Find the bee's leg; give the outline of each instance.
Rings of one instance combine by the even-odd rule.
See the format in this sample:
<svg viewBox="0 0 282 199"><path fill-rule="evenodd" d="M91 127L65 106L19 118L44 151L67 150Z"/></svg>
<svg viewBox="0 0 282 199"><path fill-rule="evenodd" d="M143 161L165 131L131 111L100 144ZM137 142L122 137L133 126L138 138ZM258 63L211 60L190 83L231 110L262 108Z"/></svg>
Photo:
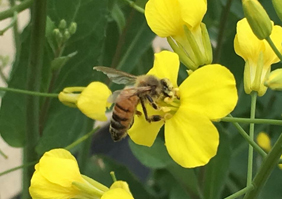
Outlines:
<svg viewBox="0 0 282 199"><path fill-rule="evenodd" d="M135 110L135 114L138 116L142 116L142 112L141 112L137 110Z"/></svg>
<svg viewBox="0 0 282 199"><path fill-rule="evenodd" d="M146 95L146 97L148 100L150 104L154 109L158 110L159 108L157 104L155 102L151 97L150 95Z"/></svg>
<svg viewBox="0 0 282 199"><path fill-rule="evenodd" d="M145 117L146 121L151 122L155 122L159 121L163 119L163 117L159 115L153 115L149 117L148 116L147 110L145 106L144 99L140 97L140 101ZM156 105L155 102L154 104ZM151 97L150 99L152 99Z"/></svg>

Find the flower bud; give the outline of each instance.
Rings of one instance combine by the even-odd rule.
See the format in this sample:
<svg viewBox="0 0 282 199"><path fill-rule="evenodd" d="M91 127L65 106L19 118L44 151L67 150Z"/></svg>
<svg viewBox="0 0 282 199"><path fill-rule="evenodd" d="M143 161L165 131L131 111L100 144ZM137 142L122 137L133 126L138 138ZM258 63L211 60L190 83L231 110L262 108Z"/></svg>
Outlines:
<svg viewBox="0 0 282 199"><path fill-rule="evenodd" d="M260 132L257 137L257 141L258 145L264 149L265 151L269 152L271 149L271 141L268 135L269 134L267 134L264 132Z"/></svg>
<svg viewBox="0 0 282 199"><path fill-rule="evenodd" d="M277 69L273 71L272 71L268 77L264 84L271 89L276 90L282 90L282 69Z"/></svg>
<svg viewBox="0 0 282 199"><path fill-rule="evenodd" d="M59 24L58 28L61 29L65 29L67 25L66 21L63 19L62 19Z"/></svg>
<svg viewBox="0 0 282 199"><path fill-rule="evenodd" d="M70 37L71 35L69 31L67 30L65 30L63 36L63 41L67 41Z"/></svg>
<svg viewBox="0 0 282 199"><path fill-rule="evenodd" d="M68 29L71 35L75 33L77 29L77 23L73 22L72 22L69 27Z"/></svg>
<svg viewBox="0 0 282 199"><path fill-rule="evenodd" d="M276 12L280 20L282 21L282 1L280 0L272 0L273 5Z"/></svg>
<svg viewBox="0 0 282 199"><path fill-rule="evenodd" d="M62 41L63 39L63 36L59 29L58 30L57 28L53 30L53 34L55 38L55 39L59 45Z"/></svg>
<svg viewBox="0 0 282 199"><path fill-rule="evenodd" d="M80 94L80 92L82 92L85 87L67 87L63 89L64 90L60 92L58 96L60 102L61 101L64 105L75 108L77 107L76 105L78 98Z"/></svg>
<svg viewBox="0 0 282 199"><path fill-rule="evenodd" d="M243 6L244 14L253 32L256 36L258 39L262 40L270 36L270 35L272 31L272 25L269 17L267 13L262 6L257 0L243 0Z"/></svg>

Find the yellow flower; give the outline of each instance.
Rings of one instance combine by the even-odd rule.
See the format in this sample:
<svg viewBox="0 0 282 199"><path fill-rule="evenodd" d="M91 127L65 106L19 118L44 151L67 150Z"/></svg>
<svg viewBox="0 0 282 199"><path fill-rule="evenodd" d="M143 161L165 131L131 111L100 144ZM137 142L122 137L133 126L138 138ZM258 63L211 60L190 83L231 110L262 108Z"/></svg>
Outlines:
<svg viewBox="0 0 282 199"><path fill-rule="evenodd" d="M191 168L207 164L212 157L216 155L217 149L219 142L219 135L217 130L211 121L216 121L225 116L233 110L237 102L237 93L235 80L229 69L217 64L212 65L207 65L195 71L187 78L183 82L179 87L179 95L180 99L174 99L173 102L157 102L162 106L160 111L155 110L151 107L147 105L148 115L161 115L167 119L164 121L148 123L143 116L139 117L135 116L133 125L128 133L132 140L137 144L148 146L152 145L161 127L165 124L164 128L165 132L165 143L169 154L177 163L186 168ZM176 86L179 67L179 59L176 53L164 51L155 55L155 60L153 68L147 74L152 74L160 78L168 78ZM137 110L141 110L139 106Z"/></svg>
<svg viewBox="0 0 282 199"><path fill-rule="evenodd" d="M264 132L260 132L257 137L257 141L258 145L262 148L267 152L269 152L270 151L272 147L270 137ZM282 168L282 164L280 164L278 165L281 170ZM280 158L281 160L282 156L282 154Z"/></svg>
<svg viewBox="0 0 282 199"><path fill-rule="evenodd" d="M267 89L267 87L263 85L265 81L270 72L271 65L280 61L267 42L263 40L259 40L253 33L245 17L237 23L237 33L234 40L234 44L235 52L245 60L244 81L244 88L247 95L253 91L257 91L259 96L263 96ZM278 49L282 52L281 44L282 40L282 27L275 25L270 36L272 40Z"/></svg>
<svg viewBox="0 0 282 199"><path fill-rule="evenodd" d="M95 120L106 121L107 119L105 115L106 109L106 108L110 106L111 104L107 102L108 97L112 94L108 87L104 84L100 82L92 82L86 87L68 87L63 90L59 95L59 100L66 105L72 107L76 107L84 114L88 117Z"/></svg>
<svg viewBox="0 0 282 199"><path fill-rule="evenodd" d="M145 10L145 16L148 24L154 33L161 37L167 37L170 44L176 53L178 53L182 62L188 67L193 70L197 69L201 65L208 64L212 62L212 53L210 41L207 32L205 25L201 22L206 12L207 8L207 4L206 0L149 0L146 5Z"/></svg>
<svg viewBox="0 0 282 199"><path fill-rule="evenodd" d="M80 199L100 199L98 198L107 199L117 199L121 198L126 199L133 199L128 187L127 183L122 181L117 181L109 188L98 182L86 176L80 174L80 173L76 159L71 155L71 153L64 149L53 149L52 151L46 152L35 167L35 171L32 177L31 181L31 185L29 189L30 194L33 199L52 199L56 198L65 199L75 198Z"/></svg>

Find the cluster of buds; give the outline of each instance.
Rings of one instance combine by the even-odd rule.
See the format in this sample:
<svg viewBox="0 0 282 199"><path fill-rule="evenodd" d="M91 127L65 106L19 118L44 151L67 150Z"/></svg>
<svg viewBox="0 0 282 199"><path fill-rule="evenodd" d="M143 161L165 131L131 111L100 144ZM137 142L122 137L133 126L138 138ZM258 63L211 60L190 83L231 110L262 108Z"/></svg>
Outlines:
<svg viewBox="0 0 282 199"><path fill-rule="evenodd" d="M53 34L58 45L59 46L60 46L68 40L76 32L77 28L77 24L75 22L71 22L69 26L67 28L67 23L63 18L59 23L58 27L53 30Z"/></svg>

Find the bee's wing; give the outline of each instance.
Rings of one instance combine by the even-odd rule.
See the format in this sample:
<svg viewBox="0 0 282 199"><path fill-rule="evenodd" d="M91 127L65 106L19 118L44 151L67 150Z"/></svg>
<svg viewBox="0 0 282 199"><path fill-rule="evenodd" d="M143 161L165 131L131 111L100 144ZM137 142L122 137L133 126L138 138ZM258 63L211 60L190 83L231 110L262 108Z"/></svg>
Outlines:
<svg viewBox="0 0 282 199"><path fill-rule="evenodd" d="M135 95L137 95L141 93L146 92L152 89L150 88L152 87L146 86L144 87L138 87L126 88L122 90L118 90L113 92L111 96L108 96L110 97L106 100L110 103L116 103L119 95L121 94L124 98L129 98Z"/></svg>
<svg viewBox="0 0 282 199"><path fill-rule="evenodd" d="M135 76L125 72L117 70L113 68L100 66L95 66L97 67L93 67L93 69L104 73L105 74L115 83L119 84L123 84L127 85L134 84L136 81L137 76Z"/></svg>
<svg viewBox="0 0 282 199"><path fill-rule="evenodd" d="M116 103L117 101L118 96L119 96L122 91L123 90L117 90L113 92L112 95L109 96L107 100L109 103Z"/></svg>

